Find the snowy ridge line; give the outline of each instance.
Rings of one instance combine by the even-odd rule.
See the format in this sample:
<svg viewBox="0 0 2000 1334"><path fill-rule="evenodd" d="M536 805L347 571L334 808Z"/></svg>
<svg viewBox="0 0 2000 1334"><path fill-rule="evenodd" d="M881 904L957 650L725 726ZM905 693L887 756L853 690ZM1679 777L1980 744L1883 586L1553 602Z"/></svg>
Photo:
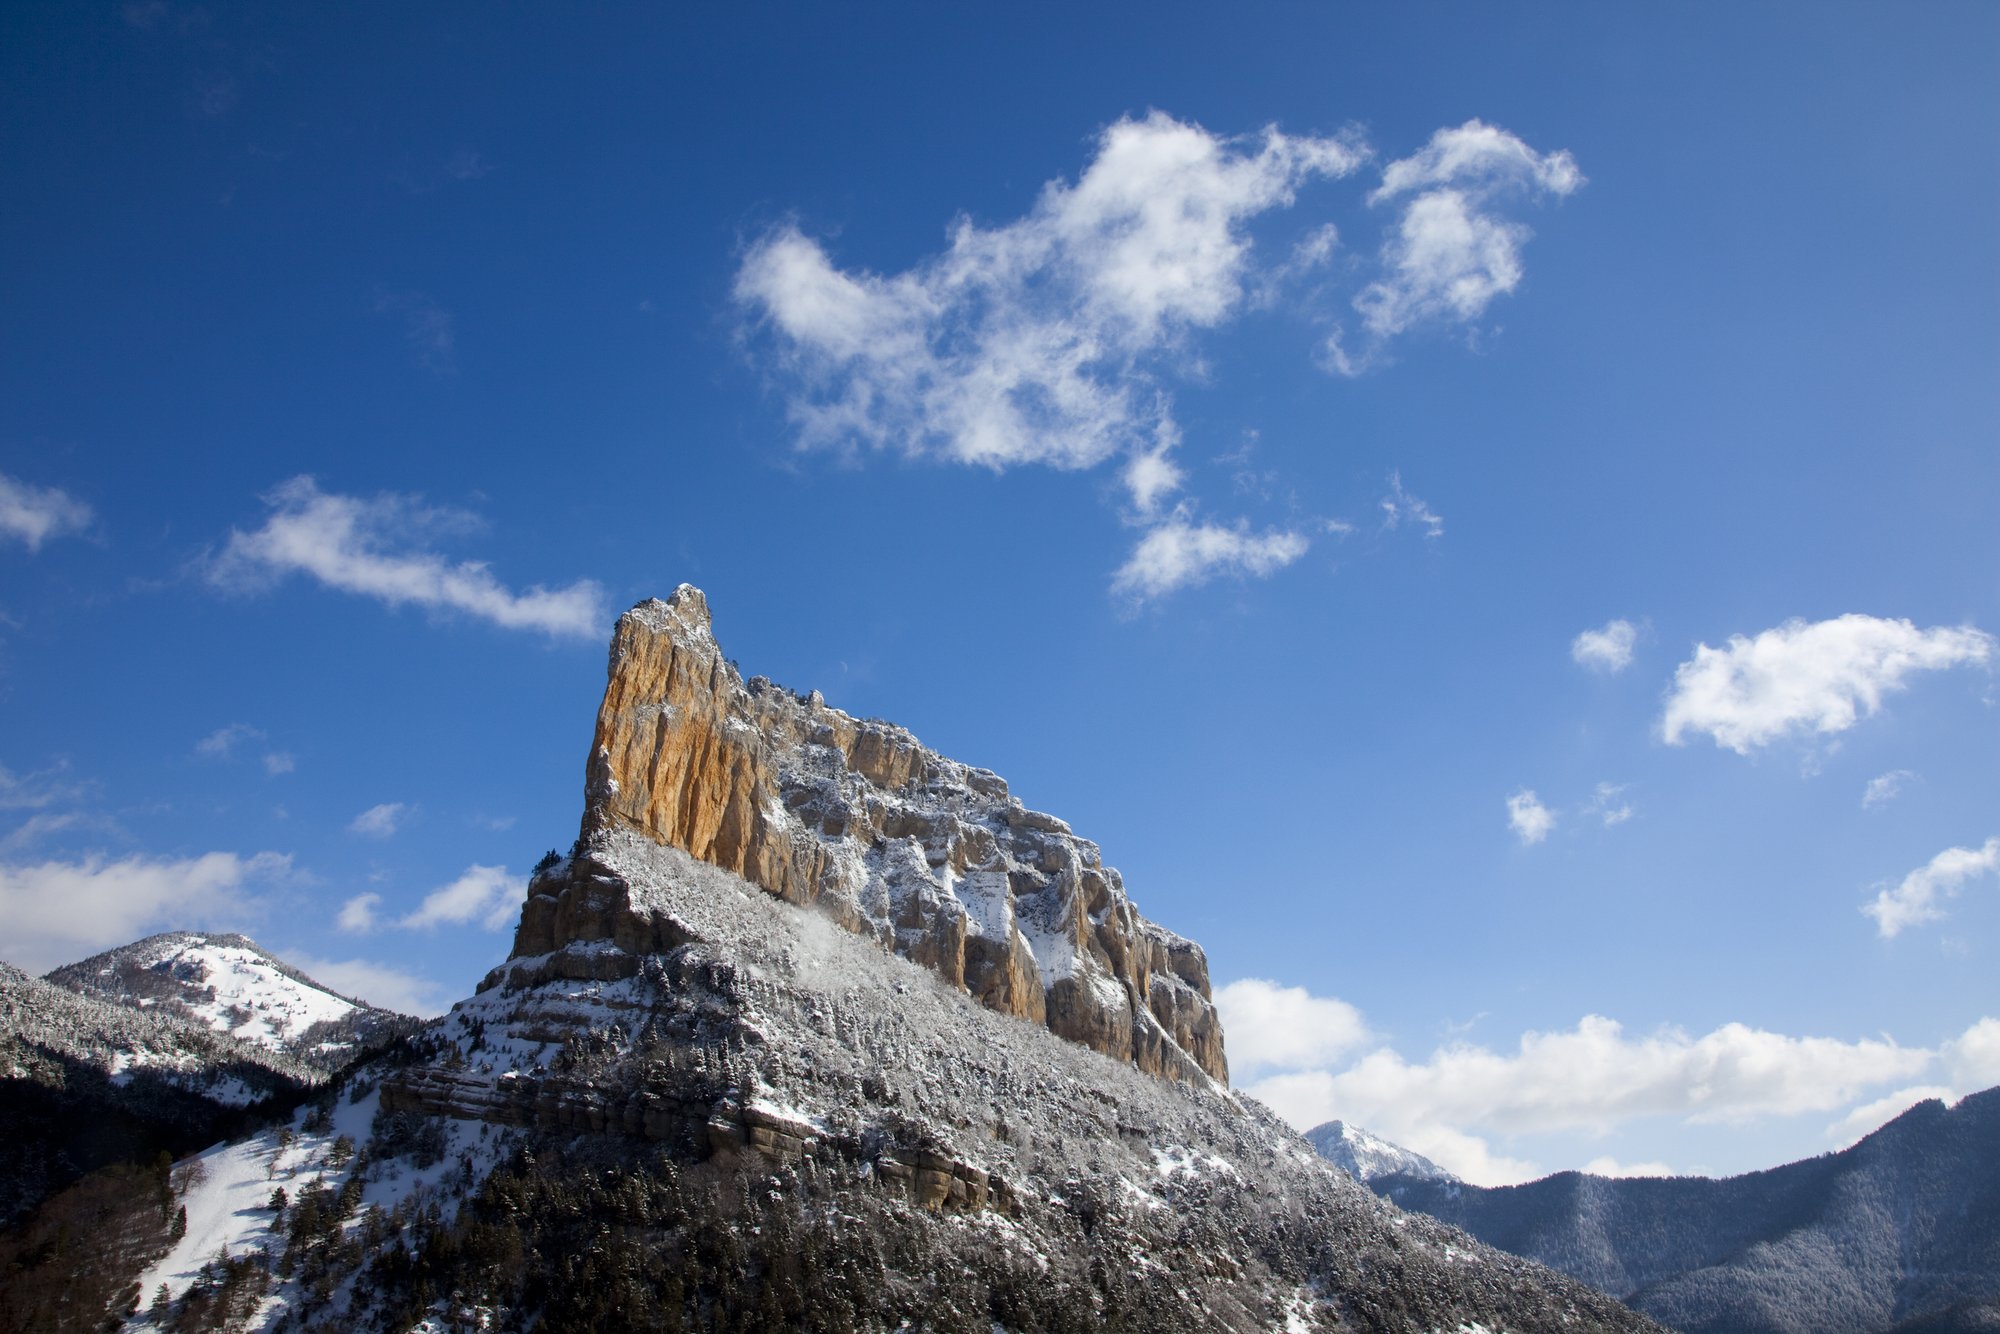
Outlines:
<svg viewBox="0 0 2000 1334"><path fill-rule="evenodd" d="M241 935L168 931L51 971L46 980L71 990L148 1011L177 1014L223 1035L293 1056L323 1071L338 1067L366 1048L378 1046L415 1025L413 1020L338 994Z"/></svg>

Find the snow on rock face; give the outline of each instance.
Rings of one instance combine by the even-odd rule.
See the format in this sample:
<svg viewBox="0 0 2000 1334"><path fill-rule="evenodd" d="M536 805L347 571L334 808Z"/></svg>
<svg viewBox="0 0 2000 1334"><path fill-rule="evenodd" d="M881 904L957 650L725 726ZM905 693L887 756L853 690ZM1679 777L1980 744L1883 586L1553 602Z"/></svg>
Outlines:
<svg viewBox="0 0 2000 1334"><path fill-rule="evenodd" d="M684 584L669 599L641 602L618 621L588 769L582 844L613 831L632 831L724 869L793 904L815 906L843 926L931 969L990 1008L1042 1024L1059 1035L1168 1077L1227 1081L1227 1063L1202 949L1140 916L1098 848L1056 817L1024 808L998 775L937 755L900 726L853 717L756 677L744 682L716 642L705 597ZM536 878L517 934L515 957L543 956L576 941L616 935L617 891L575 875L567 861Z"/></svg>
<svg viewBox="0 0 2000 1334"><path fill-rule="evenodd" d="M1206 1079L1167 1080L994 1010L931 968L679 849L627 828L601 832L547 880L568 941L547 954L514 957L421 1037L422 1060L381 1072L380 1105L391 1117L485 1127L628 1170L664 1159L700 1166L701 1179L754 1182L758 1194L877 1231L878 1254L936 1254L899 1248L934 1225L1024 1267L1059 1268L1084 1253L1090 1265L1146 1283L1142 1327L1174 1334L1294 1329L1453 1330L1475 1321L1516 1334L1654 1329L1607 1298L1378 1200L1255 1104ZM759 1266L776 1265L771 1236L740 1235ZM519 1311L501 1320L503 1329L532 1323ZM939 1261L940 1286L960 1270ZM966 1305L988 1310L983 1288Z"/></svg>

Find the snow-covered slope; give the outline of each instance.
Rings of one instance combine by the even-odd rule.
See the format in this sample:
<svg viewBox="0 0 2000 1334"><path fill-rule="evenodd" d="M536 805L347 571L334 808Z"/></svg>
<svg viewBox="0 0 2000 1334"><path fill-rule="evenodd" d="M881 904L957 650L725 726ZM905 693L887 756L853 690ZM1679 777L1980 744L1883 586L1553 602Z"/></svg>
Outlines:
<svg viewBox="0 0 2000 1334"><path fill-rule="evenodd" d="M1423 1156L1340 1120L1333 1120L1305 1132L1305 1137L1321 1155L1345 1170L1357 1180L1365 1183L1389 1174L1401 1174L1412 1179L1455 1183L1459 1178Z"/></svg>
<svg viewBox="0 0 2000 1334"><path fill-rule="evenodd" d="M47 980L70 990L142 1009L181 1016L229 1037L297 1057L321 1069L332 1069L352 1058L357 1051L409 1026L403 1017L340 995L240 935L175 932L155 935L52 971Z"/></svg>
<svg viewBox="0 0 2000 1334"><path fill-rule="evenodd" d="M1262 1109L1210 1080L1168 1080L983 1005L934 971L692 856L626 831L603 831L542 879L572 937L558 952L509 960L476 994L413 1040L417 1063L359 1067L332 1107L339 1120L379 1098L337 1221L314 1232L268 1236L241 1203L198 1201L206 1244L266 1248L272 1281L260 1321L408 1330L437 1292L495 1328L665 1328L668 1307L698 1327L889 1329L1236 1331L1652 1330L1610 1299L1378 1200ZM248 1201L257 1170L288 1162L271 1142L216 1163L217 1188ZM399 1183L422 1178L424 1197L395 1211ZM172 1258L159 1270L171 1287L189 1278ZM654 1313L655 1325L612 1320L637 1309Z"/></svg>
<svg viewBox="0 0 2000 1334"><path fill-rule="evenodd" d="M324 1072L289 1055L227 1036L175 1012L143 1009L74 992L0 963L0 1223L13 1217L84 1171L115 1161L140 1161L163 1149L181 1153L238 1127L245 1109L295 1094L325 1078Z"/></svg>

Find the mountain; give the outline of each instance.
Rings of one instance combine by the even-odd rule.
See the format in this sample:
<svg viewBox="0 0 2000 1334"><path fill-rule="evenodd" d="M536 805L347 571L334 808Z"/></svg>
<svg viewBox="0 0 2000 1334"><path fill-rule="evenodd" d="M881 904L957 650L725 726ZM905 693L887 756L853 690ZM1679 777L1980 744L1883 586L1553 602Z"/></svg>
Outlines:
<svg viewBox="0 0 2000 1334"><path fill-rule="evenodd" d="M1232 1093L1200 948L1141 917L1093 843L1012 799L998 776L938 756L905 731L739 675L717 647L704 599L686 587L621 619L589 760L581 837L531 879L511 956L445 1017L347 1078L291 1124L212 1151L180 1197L188 1229L135 1280L162 1324L239 1319L254 1327L381 1329L972 1331L1567 1331L1656 1329L1600 1292L1377 1199L1255 1103Z"/></svg>
<svg viewBox="0 0 2000 1334"><path fill-rule="evenodd" d="M240 935L160 934L55 970L42 980L0 963L0 1226L17 1219L50 1193L107 1164L143 1162L159 1152L184 1153L238 1132L261 1116L288 1107L344 1066L419 1028L419 1021L339 996Z"/></svg>
<svg viewBox="0 0 2000 1334"><path fill-rule="evenodd" d="M1568 1172L1516 1187L1486 1188L1393 1175L1371 1178L1371 1186L1392 1201L1463 1228L1489 1244L1548 1264L1621 1298L1634 1308L1689 1334L1865 1334L1875 1331L1989 1331L2000 1329L2000 1088L1966 1097L1953 1107L1927 1100L1844 1151L1735 1178L1608 1179Z"/></svg>
<svg viewBox="0 0 2000 1334"><path fill-rule="evenodd" d="M1342 1168L1357 1180L1367 1184L1377 1178L1394 1174L1413 1179L1449 1183L1459 1180L1454 1175L1423 1156L1340 1120L1332 1120L1305 1132L1305 1139L1324 1157Z"/></svg>
<svg viewBox="0 0 2000 1334"><path fill-rule="evenodd" d="M247 1109L293 1097L325 1077L323 1072L286 1054L221 1035L180 1015L151 1012L77 993L0 963L0 1224L11 1222L47 1195L89 1171L113 1162L145 1160L158 1152L185 1153L243 1128Z"/></svg>
<svg viewBox="0 0 2000 1334"><path fill-rule="evenodd" d="M408 1017L338 994L240 935L172 932L152 936L51 971L46 980L73 991L152 1012L176 1015L243 1042L290 1055L316 1068L330 1071L350 1062L359 1051L382 1046L399 1032L415 1027Z"/></svg>

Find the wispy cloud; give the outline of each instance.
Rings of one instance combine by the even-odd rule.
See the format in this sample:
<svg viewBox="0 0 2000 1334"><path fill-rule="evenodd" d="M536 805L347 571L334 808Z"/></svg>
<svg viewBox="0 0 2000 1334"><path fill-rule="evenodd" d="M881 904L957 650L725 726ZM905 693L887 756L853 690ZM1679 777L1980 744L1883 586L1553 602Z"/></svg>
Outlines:
<svg viewBox="0 0 2000 1334"><path fill-rule="evenodd" d="M1752 637L1733 635L1723 649L1698 644L1693 658L1679 665L1660 725L1666 742L1679 745L1689 733L1707 733L1720 746L1744 755L1787 736L1839 734L1878 710L1885 695L1904 688L1909 675L1963 665L1988 663L1994 656L1995 638L1971 626L1918 629L1908 620L1849 614L1812 624L1796 619Z"/></svg>
<svg viewBox="0 0 2000 1334"><path fill-rule="evenodd" d="M238 745L265 740L266 735L262 730L245 723L233 722L217 729L198 741L194 747L196 755L206 758L224 760L233 758Z"/></svg>
<svg viewBox="0 0 2000 1334"><path fill-rule="evenodd" d="M416 364L435 373L448 375L456 371L456 328L454 316L427 294L416 291L396 291L378 287L372 293L372 307L376 314L394 319L399 324L406 348Z"/></svg>
<svg viewBox="0 0 2000 1334"><path fill-rule="evenodd" d="M448 157L443 166L444 175L455 181L467 181L479 179L493 171L495 166L486 160L480 152L469 148L460 148Z"/></svg>
<svg viewBox="0 0 2000 1334"><path fill-rule="evenodd" d="M1616 784L1605 781L1597 784L1590 799L1584 804L1584 814L1599 818L1604 826L1608 828L1621 824L1632 818L1635 812L1634 807L1623 797L1628 785Z"/></svg>
<svg viewBox="0 0 2000 1334"><path fill-rule="evenodd" d="M553 591L538 585L518 594L499 583L482 561L453 562L416 544L478 523L463 512L425 506L418 498L385 494L367 498L322 492L311 477L301 476L280 485L264 497L272 512L262 527L248 532L233 530L223 552L207 564L207 578L220 588L258 591L293 573L303 573L342 591L373 597L393 607L405 605L464 612L505 628L535 630L554 637L599 638L609 622L600 585L586 579Z"/></svg>
<svg viewBox="0 0 2000 1334"><path fill-rule="evenodd" d="M1128 521L1145 530L1112 586L1123 597L1158 597L1199 578L1149 578L1152 569L1263 577L1295 559L1307 540L1295 531L1248 538L1245 525L1199 519L1196 499L1165 505L1189 480L1171 456L1180 439L1169 388L1205 377L1198 342L1254 306L1271 306L1288 281L1324 268L1339 239L1330 224L1311 224L1275 264L1260 261L1251 224L1293 205L1307 185L1351 176L1371 157L1358 135L1294 136L1275 129L1233 139L1157 112L1110 125L1078 179L1049 181L1026 216L997 227L956 220L944 251L898 273L845 270L794 221L775 226L748 248L737 271L735 297L767 334L802 447L890 452L1001 470L1026 464L1084 470L1121 457ZM1469 146L1432 150L1435 193L1453 191L1487 231L1504 239L1515 270L1480 299L1432 300L1419 291L1420 271L1445 261L1412 256L1401 241L1384 254L1395 275L1369 301L1397 304L1396 329L1435 318L1461 319L1518 279L1518 233L1484 212L1519 175L1504 168L1505 146L1520 141L1475 123L1456 132ZM1546 193L1575 188L1550 157L1525 176ZM1375 194L1386 199L1420 187L1407 164ZM1433 515L1409 514L1430 532L1442 526Z"/></svg>
<svg viewBox="0 0 2000 1334"><path fill-rule="evenodd" d="M1571 654L1573 661L1589 669L1607 674L1618 674L1631 664L1638 631L1631 622L1623 619L1614 619L1597 629L1583 631L1572 641Z"/></svg>
<svg viewBox="0 0 2000 1334"><path fill-rule="evenodd" d="M1904 768L1883 773L1870 780L1863 791L1862 804L1865 809L1871 809L1885 804L1899 796L1907 784L1918 779L1918 774Z"/></svg>
<svg viewBox="0 0 2000 1334"><path fill-rule="evenodd" d="M19 541L32 552L38 552L43 543L54 538L85 531L93 521L93 512L89 506L57 488L36 486L0 473L0 536Z"/></svg>
<svg viewBox="0 0 2000 1334"><path fill-rule="evenodd" d="M267 733L249 724L234 722L219 728L195 743L194 753L201 758L218 761L235 760L240 749L268 740ZM261 762L267 774L274 777L295 772L296 762L289 752L265 750L261 757Z"/></svg>
<svg viewBox="0 0 2000 1334"><path fill-rule="evenodd" d="M37 810L82 799L90 785L69 777L68 765L59 763L49 768L18 776L4 765L0 765L0 810Z"/></svg>
<svg viewBox="0 0 2000 1334"><path fill-rule="evenodd" d="M1541 802L1536 793L1530 789L1521 789L1506 799L1509 826L1523 846L1541 843L1553 828L1557 820L1556 814Z"/></svg>
<svg viewBox="0 0 2000 1334"><path fill-rule="evenodd" d="M77 860L0 866L0 921L7 922L6 960L36 973L133 939L157 928L238 927L258 911L248 892L258 884L280 884L291 876L291 857L267 851L247 857L228 852L213 852L197 857L177 859L130 856L115 861L96 854Z"/></svg>
<svg viewBox="0 0 2000 1334"><path fill-rule="evenodd" d="M502 929L514 922L525 896L526 878L509 875L505 867L474 864L454 881L428 894L418 908L396 923L403 928L422 929L445 925L478 924L490 930Z"/></svg>
<svg viewBox="0 0 2000 1334"><path fill-rule="evenodd" d="M375 929L379 921L376 911L382 901L380 893L366 892L345 900L336 918L336 926L340 931L352 933L366 933Z"/></svg>
<svg viewBox="0 0 2000 1334"><path fill-rule="evenodd" d="M1911 871L1895 886L1882 888L1874 901L1863 906L1862 911L1875 920L1881 938L1892 938L1908 927L1943 918L1942 900L1956 896L1966 881L1992 874L2000 867L2000 837L1988 839L1980 848L1952 847L1937 854L1924 866Z"/></svg>
<svg viewBox="0 0 2000 1334"><path fill-rule="evenodd" d="M1390 491L1379 503L1384 516L1383 527L1389 530L1397 529L1406 523L1421 530L1424 537L1430 539L1441 537L1444 531L1444 521L1424 500L1406 492L1399 471L1391 472L1389 479Z"/></svg>
<svg viewBox="0 0 2000 1334"><path fill-rule="evenodd" d="M359 813L348 825L349 832L368 838L385 839L393 836L411 813L411 809L407 804L399 802L377 804Z"/></svg>
<svg viewBox="0 0 2000 1334"><path fill-rule="evenodd" d="M1266 576L1298 559L1309 548L1306 538L1295 532L1276 529L1254 534L1245 526L1231 528L1196 522L1184 508L1146 532L1125 564L1114 575L1112 591L1142 602L1223 574Z"/></svg>

